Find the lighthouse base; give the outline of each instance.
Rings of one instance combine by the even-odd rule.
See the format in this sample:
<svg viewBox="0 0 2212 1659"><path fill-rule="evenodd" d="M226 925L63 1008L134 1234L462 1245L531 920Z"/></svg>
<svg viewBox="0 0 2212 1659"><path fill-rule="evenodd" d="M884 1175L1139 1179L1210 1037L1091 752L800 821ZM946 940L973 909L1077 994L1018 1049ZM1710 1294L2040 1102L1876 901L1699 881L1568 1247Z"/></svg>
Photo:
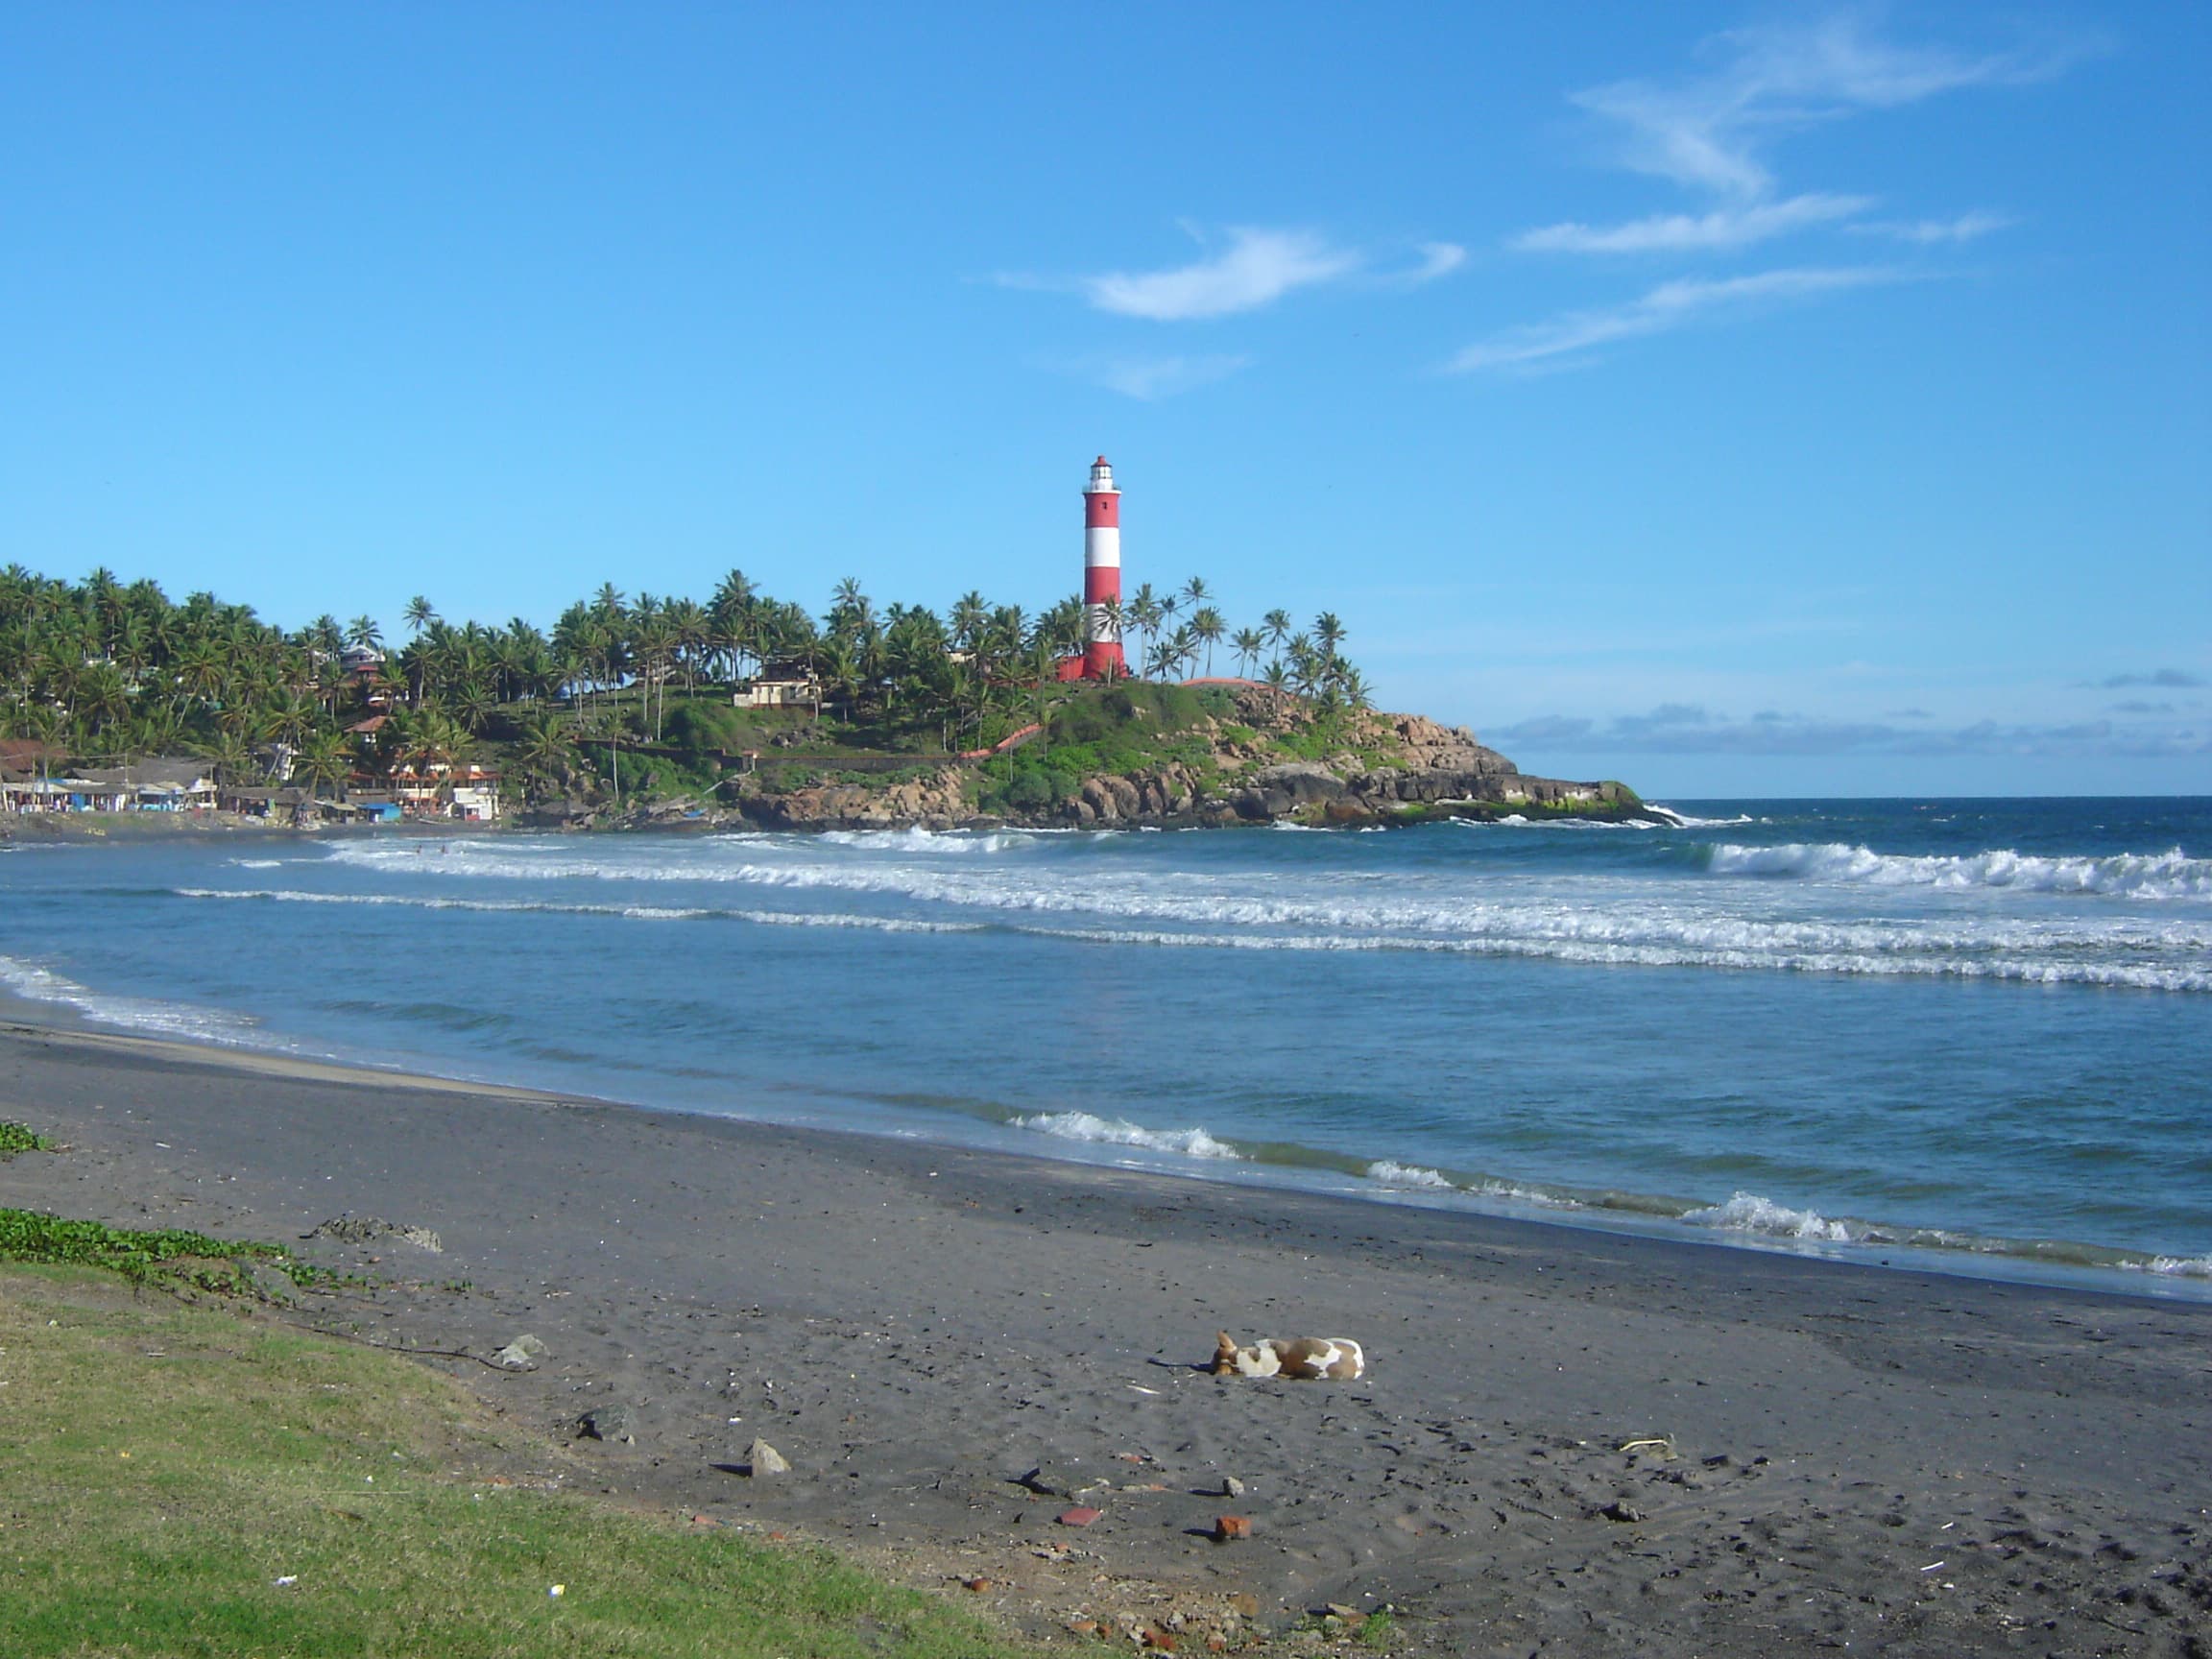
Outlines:
<svg viewBox="0 0 2212 1659"><path fill-rule="evenodd" d="M1055 666L1055 679L1064 683L1088 681L1112 682L1127 679L1128 671L1120 647L1116 642L1088 646L1084 653L1059 660Z"/></svg>

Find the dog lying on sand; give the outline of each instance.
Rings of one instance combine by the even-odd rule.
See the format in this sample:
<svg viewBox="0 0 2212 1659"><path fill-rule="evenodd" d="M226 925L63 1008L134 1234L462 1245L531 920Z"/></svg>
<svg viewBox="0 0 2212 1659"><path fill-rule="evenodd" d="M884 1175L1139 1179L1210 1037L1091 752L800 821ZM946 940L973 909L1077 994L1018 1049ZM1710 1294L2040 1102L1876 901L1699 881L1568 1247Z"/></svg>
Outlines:
<svg viewBox="0 0 2212 1659"><path fill-rule="evenodd" d="M1356 1380L1364 1374L1364 1358L1359 1343L1347 1338L1263 1339L1249 1346L1238 1346L1226 1331L1217 1334L1216 1352L1211 1369L1213 1375L1260 1378L1278 1376L1297 1380Z"/></svg>

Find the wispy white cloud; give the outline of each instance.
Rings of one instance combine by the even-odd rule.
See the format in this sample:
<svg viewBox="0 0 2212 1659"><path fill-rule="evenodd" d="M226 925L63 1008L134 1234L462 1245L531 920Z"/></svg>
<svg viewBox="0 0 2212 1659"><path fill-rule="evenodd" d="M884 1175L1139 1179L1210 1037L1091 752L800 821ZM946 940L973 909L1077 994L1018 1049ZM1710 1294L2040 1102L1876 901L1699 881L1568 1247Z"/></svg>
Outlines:
<svg viewBox="0 0 2212 1659"><path fill-rule="evenodd" d="M1745 201L1769 195L1774 183L1763 154L1772 135L1859 111L1904 107L1961 87L2042 80L2060 71L2077 52L2067 49L1967 55L1938 47L1906 45L1875 37L1860 12L1844 11L1810 23L1724 33L1705 43L1705 54L1723 60L1713 73L1674 84L1628 79L1576 94L1575 103L1618 128L1619 159L1626 166L1689 186Z"/></svg>
<svg viewBox="0 0 2212 1659"><path fill-rule="evenodd" d="M1401 279L1409 285L1420 285L1442 277L1460 268L1466 261L1467 252L1464 247L1452 243L1434 242L1420 245L1421 264Z"/></svg>
<svg viewBox="0 0 2212 1659"><path fill-rule="evenodd" d="M1617 306L1566 313L1542 323L1505 330L1462 350L1447 367L1456 373L1535 366L1617 341L1662 333L1716 310L1905 280L1907 274L1887 266L1785 268L1747 276L1716 279L1680 279L1662 284L1635 300Z"/></svg>
<svg viewBox="0 0 2212 1659"><path fill-rule="evenodd" d="M1171 356L1108 359L1088 365L1087 375L1109 389L1139 400L1152 401L1183 393L1225 378L1248 366L1253 359L1243 355Z"/></svg>
<svg viewBox="0 0 2212 1659"><path fill-rule="evenodd" d="M1874 204L1869 197L1812 193L1778 201L1728 205L1703 214L1658 215L1604 228L1571 221L1532 229L1514 237L1509 245L1518 251L1623 253L1737 249L1809 227L1854 218Z"/></svg>
<svg viewBox="0 0 2212 1659"><path fill-rule="evenodd" d="M1228 247L1190 264L1167 270L1136 273L1117 272L1074 278L1073 286L1098 310L1160 322L1214 318L1261 308L1295 290L1338 279L1360 267L1362 256L1310 231L1238 228L1230 229Z"/></svg>
<svg viewBox="0 0 2212 1659"><path fill-rule="evenodd" d="M1856 234L1875 235L1922 246L1966 243L2018 223L2013 217L1986 210L1973 210L1949 219L1908 221L1871 221L1847 227Z"/></svg>
<svg viewBox="0 0 2212 1659"><path fill-rule="evenodd" d="M1314 231L1239 227L1227 230L1227 246L1189 264L1165 270L1060 276L1005 272L990 278L999 286L1078 294L1100 311L1150 321L1174 322L1214 319L1262 309L1294 291L1356 278L1368 287L1411 288L1434 281L1464 266L1469 254L1462 245L1440 241L1416 244L1414 264L1398 270L1363 249L1340 245ZM1184 228L1203 243L1199 228L1185 223Z"/></svg>
<svg viewBox="0 0 2212 1659"><path fill-rule="evenodd" d="M1810 22L1719 34L1699 49L1717 66L1680 81L1624 80L1575 93L1574 102L1605 124L1617 163L1719 200L1705 212L1658 215L1604 227L1570 221L1527 230L1509 241L1518 251L1624 253L1733 250L1791 232L1859 219L1875 205L1865 195L1813 193L1780 198L1767 154L1783 133L1858 113L1898 108L1968 87L2041 80L2060 72L2087 44L1976 55L1882 39L1860 11L1844 11ZM1947 219L1872 223L1849 228L1922 245L1965 242L2011 222L1985 209Z"/></svg>

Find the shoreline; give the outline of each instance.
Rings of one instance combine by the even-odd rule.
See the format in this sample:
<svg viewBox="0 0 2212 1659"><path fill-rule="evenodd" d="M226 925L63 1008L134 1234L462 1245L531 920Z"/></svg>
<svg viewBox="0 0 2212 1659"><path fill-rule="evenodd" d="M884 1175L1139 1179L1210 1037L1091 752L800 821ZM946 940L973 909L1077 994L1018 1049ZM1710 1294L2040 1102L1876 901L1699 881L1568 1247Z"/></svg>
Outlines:
<svg viewBox="0 0 2212 1659"><path fill-rule="evenodd" d="M1358 1158L1315 1151L1305 1159L1262 1158L1236 1149L1204 1159L1143 1140L1089 1139L1039 1130L1047 1144L1032 1147L910 1127L891 1119L842 1126L765 1114L749 1116L343 1059L301 1057L246 1043L123 1030L65 999L48 999L0 985L0 1036L54 1030L146 1050L189 1064L228 1064L275 1075L342 1081L352 1076L416 1088L747 1123L974 1150L1042 1164L1127 1169L1165 1180L1287 1192L1390 1211L1424 1210L1726 1251L1864 1268L2080 1290L2091 1294L2212 1304L2212 1277L2205 1259L2070 1240L2017 1240L1793 1211L1745 1193L1712 1203L1498 1177L1452 1179L1445 1172L1390 1165L1409 1178L1397 1186ZM1732 1224L1725 1215L1747 1201L1763 1225ZM1017 1125L996 1118L960 1119L969 1127L1006 1132ZM1705 1225L1687 1218L1710 1211L1722 1217Z"/></svg>
<svg viewBox="0 0 2212 1659"><path fill-rule="evenodd" d="M637 1445L577 1442L593 1481L621 1498L814 1534L915 1583L988 1577L998 1611L1025 1628L1257 1597L1260 1626L1282 1628L1321 1603L1397 1608L1407 1639L1428 1650L1763 1653L1838 1643L1891 1651L2109 1651L2116 1627L2165 1652L2212 1633L2211 1308L2172 1300L1919 1273L1478 1214L1374 1203L847 1132L795 1128L337 1067L97 1031L0 1025L0 1108L66 1146L0 1163L0 1204L287 1242L347 1210L438 1232L445 1251L313 1240L301 1253L377 1282L342 1312L370 1340L487 1356L527 1331L548 1348L531 1373L425 1357L532 1427L566 1440L580 1410L618 1403L635 1413ZM1220 1328L1254 1335L1349 1334L1367 1346L1369 1377L1348 1385L1222 1382L1199 1373ZM1225 1475L1243 1480L1254 1537L1228 1547L1205 1541ZM792 1457L791 1479L757 1482L733 1473L756 1432ZM1054 1521L1072 1491L1106 1512L1080 1531Z"/></svg>

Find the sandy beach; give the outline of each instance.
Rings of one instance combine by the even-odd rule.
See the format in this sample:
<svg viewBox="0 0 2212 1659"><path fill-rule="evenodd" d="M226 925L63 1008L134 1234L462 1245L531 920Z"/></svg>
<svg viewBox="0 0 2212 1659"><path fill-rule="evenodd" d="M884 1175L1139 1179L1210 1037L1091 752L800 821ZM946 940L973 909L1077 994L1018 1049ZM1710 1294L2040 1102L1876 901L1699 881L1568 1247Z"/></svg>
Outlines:
<svg viewBox="0 0 2212 1659"><path fill-rule="evenodd" d="M827 1540L904 1579L988 1600L1023 1629L1138 1618L1246 1641L1327 1605L1397 1612L1393 1647L1465 1653L2206 1654L2212 1637L2212 1307L1911 1273L672 1114L301 1065L119 1036L0 1023L0 1110L65 1144L0 1164L0 1204L283 1241L375 1285L284 1315L416 1350L511 1414L565 1442L585 1410L626 1406L636 1443L576 1441L562 1478L635 1501ZM1214 1380L1201 1370L1221 1329L1251 1336L1352 1335L1366 1346L1368 1376L1351 1384ZM435 1231L444 1248L301 1237L347 1211ZM535 1370L509 1373L482 1361L525 1332L545 1345ZM789 1475L755 1479L744 1463L757 1435L790 1458ZM1249 1518L1249 1539L1214 1542L1221 1514ZM1057 1519L1078 1503L1103 1513L1080 1529Z"/></svg>

